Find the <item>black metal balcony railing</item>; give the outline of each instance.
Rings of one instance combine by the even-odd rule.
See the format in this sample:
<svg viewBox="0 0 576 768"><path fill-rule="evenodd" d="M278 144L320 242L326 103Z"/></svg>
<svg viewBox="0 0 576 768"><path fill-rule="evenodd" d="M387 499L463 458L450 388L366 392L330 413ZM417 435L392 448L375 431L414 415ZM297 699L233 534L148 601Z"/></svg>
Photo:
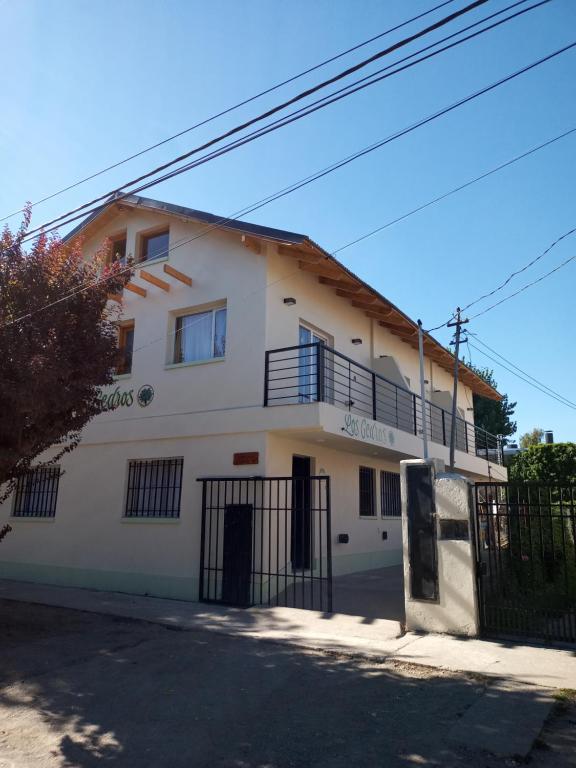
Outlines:
<svg viewBox="0 0 576 768"><path fill-rule="evenodd" d="M325 402L415 435L422 435L421 399L418 395L393 383L379 374L320 342L267 351L265 361L265 406L315 402ZM456 421L456 449L480 457L502 465L502 445L497 437L457 416ZM440 407L426 400L426 432L429 440L447 446L450 440L452 414Z"/></svg>

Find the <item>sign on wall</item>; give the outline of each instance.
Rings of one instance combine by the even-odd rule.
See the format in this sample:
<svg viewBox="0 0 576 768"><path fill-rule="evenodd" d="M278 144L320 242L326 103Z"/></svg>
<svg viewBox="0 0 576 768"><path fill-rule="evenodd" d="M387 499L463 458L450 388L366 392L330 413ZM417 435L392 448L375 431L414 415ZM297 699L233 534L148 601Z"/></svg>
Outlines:
<svg viewBox="0 0 576 768"><path fill-rule="evenodd" d="M118 385L112 392L103 392L100 396L100 402L104 411L115 410L122 407L130 407L136 402L141 407L147 407L152 401L154 397L154 390L152 386L147 384L140 387L135 395L134 389L122 390Z"/></svg>
<svg viewBox="0 0 576 768"><path fill-rule="evenodd" d="M363 440L370 441L383 446L391 447L394 445L395 437L394 432L390 429L383 425L370 419L358 416L348 412L344 416L344 422L341 431L351 437Z"/></svg>

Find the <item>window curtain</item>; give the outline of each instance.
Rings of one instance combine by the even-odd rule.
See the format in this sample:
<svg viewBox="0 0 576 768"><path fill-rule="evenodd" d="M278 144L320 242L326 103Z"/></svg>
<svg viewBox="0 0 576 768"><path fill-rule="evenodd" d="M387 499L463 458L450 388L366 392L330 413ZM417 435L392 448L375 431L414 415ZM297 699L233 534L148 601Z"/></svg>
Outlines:
<svg viewBox="0 0 576 768"><path fill-rule="evenodd" d="M209 359L213 356L212 351L212 312L204 312L179 318L179 328L177 333L178 353L177 358L178 362L189 362Z"/></svg>

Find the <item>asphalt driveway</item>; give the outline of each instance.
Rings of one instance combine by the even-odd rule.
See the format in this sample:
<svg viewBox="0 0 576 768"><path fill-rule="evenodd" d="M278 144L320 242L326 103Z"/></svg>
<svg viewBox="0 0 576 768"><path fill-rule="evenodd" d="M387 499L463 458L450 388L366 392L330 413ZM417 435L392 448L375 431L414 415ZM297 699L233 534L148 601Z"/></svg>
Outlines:
<svg viewBox="0 0 576 768"><path fill-rule="evenodd" d="M388 665L310 652L250 639L225 637L208 632L176 631L157 625L63 609L0 600L0 768L33 768L89 767L113 764L128 768L191 768L348 768L352 766L466 766L470 768L511 765L507 762L468 753L450 742L450 732L462 716L485 694L485 683L477 678L405 665Z"/></svg>

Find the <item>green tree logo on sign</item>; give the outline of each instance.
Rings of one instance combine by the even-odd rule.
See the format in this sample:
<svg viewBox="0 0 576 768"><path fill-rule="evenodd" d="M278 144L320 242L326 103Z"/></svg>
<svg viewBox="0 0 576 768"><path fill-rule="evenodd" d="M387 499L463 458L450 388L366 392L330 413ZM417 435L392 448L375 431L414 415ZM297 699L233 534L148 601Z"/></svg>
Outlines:
<svg viewBox="0 0 576 768"><path fill-rule="evenodd" d="M150 385L144 385L138 390L137 397L137 402L141 407L145 407L149 405L152 401L154 397L154 388Z"/></svg>

